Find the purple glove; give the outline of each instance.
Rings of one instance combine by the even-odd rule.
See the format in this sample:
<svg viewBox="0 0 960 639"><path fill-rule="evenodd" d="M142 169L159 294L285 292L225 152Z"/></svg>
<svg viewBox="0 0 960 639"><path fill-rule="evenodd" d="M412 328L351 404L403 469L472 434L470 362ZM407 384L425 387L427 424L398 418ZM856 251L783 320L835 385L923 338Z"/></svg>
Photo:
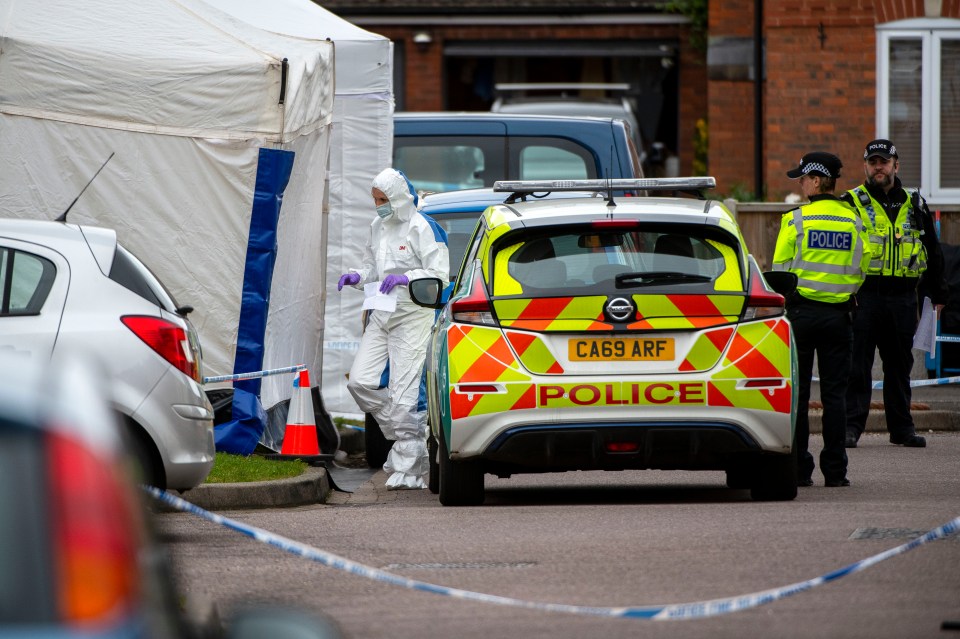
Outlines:
<svg viewBox="0 0 960 639"><path fill-rule="evenodd" d="M350 272L342 275L338 283L338 290L340 292L345 285L352 285L357 284L360 280L360 275L354 272Z"/></svg>
<svg viewBox="0 0 960 639"><path fill-rule="evenodd" d="M406 275L388 274L383 280L379 289L380 292L385 294L390 292L396 285L406 285L410 282Z"/></svg>

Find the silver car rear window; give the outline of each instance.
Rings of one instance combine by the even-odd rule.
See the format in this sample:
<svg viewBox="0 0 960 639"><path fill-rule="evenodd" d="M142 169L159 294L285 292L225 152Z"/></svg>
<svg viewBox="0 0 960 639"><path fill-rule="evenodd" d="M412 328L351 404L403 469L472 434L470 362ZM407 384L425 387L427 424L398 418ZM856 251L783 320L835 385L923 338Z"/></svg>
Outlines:
<svg viewBox="0 0 960 639"><path fill-rule="evenodd" d="M113 263L110 270L109 278L141 297L173 313L178 307L171 293L167 290L156 276L134 255L122 246L118 244Z"/></svg>

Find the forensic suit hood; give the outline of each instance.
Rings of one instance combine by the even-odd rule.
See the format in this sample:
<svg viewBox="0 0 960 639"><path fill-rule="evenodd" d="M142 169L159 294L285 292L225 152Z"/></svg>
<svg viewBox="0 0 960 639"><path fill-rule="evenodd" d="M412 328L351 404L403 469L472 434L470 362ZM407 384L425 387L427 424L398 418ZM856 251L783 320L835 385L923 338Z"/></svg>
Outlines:
<svg viewBox="0 0 960 639"><path fill-rule="evenodd" d="M427 277L437 277L447 284L449 277L449 259L445 238L439 228L418 211L414 202L414 195L405 177L397 171L388 167L373 179L372 187L381 190L389 201L392 209L391 214L385 218L376 217L371 224L370 242L365 248L361 266L349 269L360 275L360 281L353 286L362 289L364 284L381 280L388 274L404 274L411 280ZM398 304L412 304L406 287L400 287L398 294Z"/></svg>

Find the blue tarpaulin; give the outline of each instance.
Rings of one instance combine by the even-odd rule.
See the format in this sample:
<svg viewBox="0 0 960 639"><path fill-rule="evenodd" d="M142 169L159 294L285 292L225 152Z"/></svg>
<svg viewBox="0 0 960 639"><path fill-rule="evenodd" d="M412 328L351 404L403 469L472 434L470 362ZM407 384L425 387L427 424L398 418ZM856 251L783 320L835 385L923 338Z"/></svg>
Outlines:
<svg viewBox="0 0 960 639"><path fill-rule="evenodd" d="M277 253L277 232L283 197L293 167L295 154L290 151L271 149L260 149L245 265L235 361L234 374L261 370L263 365L265 337L274 267ZM232 419L215 427L216 450L235 454L248 455L253 452L266 427L267 417L259 399L261 379L235 381L232 408Z"/></svg>

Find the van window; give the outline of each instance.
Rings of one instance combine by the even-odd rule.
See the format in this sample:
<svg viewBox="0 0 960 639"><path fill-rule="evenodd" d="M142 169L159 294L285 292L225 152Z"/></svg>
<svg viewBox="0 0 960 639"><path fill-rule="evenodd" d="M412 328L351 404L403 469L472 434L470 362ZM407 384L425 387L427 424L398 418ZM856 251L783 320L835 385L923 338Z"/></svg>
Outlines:
<svg viewBox="0 0 960 639"><path fill-rule="evenodd" d="M399 136L394 139L394 156L393 167L403 172L419 192L441 192L490 186L494 181L505 177L505 153L506 143L504 137L458 136Z"/></svg>
<svg viewBox="0 0 960 639"><path fill-rule="evenodd" d="M439 192L486 187L490 187L498 180L533 179L594 179L600 177L601 159L589 148L573 140L557 136L486 135L447 135L419 136L395 136L393 167L405 174L418 192ZM612 153L611 149L605 148L602 153Z"/></svg>
<svg viewBox="0 0 960 639"><path fill-rule="evenodd" d="M585 158L573 152L553 146L535 146L531 145L522 149L520 153L520 180L580 179L588 179L590 172Z"/></svg>

